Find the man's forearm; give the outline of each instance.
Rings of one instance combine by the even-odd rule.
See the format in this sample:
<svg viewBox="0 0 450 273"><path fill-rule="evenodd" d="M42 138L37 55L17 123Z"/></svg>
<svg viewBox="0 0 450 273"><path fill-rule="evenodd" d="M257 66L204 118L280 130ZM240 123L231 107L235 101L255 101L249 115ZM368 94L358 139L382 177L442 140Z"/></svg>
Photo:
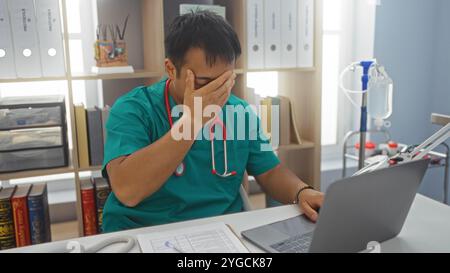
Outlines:
<svg viewBox="0 0 450 273"><path fill-rule="evenodd" d="M307 185L302 181L293 173L287 168L280 164L273 169L255 178L266 193L276 200L284 204L289 204L296 200L296 194L299 189Z"/></svg>
<svg viewBox="0 0 450 273"><path fill-rule="evenodd" d="M128 156L111 161L107 167L108 174L112 185L113 191L121 202L128 206L135 206L147 197L159 190L182 162L188 152L193 145L195 137L190 140L175 140L172 136L172 130L178 130L174 127L164 136L150 145ZM179 120L185 124L192 124L188 115L181 118L190 120ZM194 136L199 132L194 132Z"/></svg>

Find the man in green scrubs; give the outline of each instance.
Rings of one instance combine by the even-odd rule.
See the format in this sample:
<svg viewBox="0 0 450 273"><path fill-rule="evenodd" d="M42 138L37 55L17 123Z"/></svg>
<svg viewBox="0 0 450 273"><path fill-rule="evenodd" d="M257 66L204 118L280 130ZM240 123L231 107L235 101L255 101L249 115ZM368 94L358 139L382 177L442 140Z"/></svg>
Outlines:
<svg viewBox="0 0 450 273"><path fill-rule="evenodd" d="M113 191L106 203L103 216L103 230L109 232L239 212L243 210L243 203L239 191L245 172L255 177L266 193L282 203L298 203L303 212L314 222L317 218L317 210L323 202L323 194L310 188L285 167L280 164L279 160L271 149L267 149L268 140L261 136L259 124L252 126L250 121L258 120L254 111L246 111L242 116L237 111L230 115L221 111L227 108L248 110L246 102L231 94L236 78L233 71L241 50L238 38L231 26L221 17L209 12L197 12L177 17L171 26L166 39L166 54L165 67L168 77L149 87L138 87L117 100L112 109L106 126L107 132L103 175L109 179ZM226 152L223 139L215 138L211 142L208 137L213 118L219 117L225 126L215 126L215 130L226 130ZM244 120L245 137L238 138L237 127L229 125ZM212 115L202 114L204 110ZM218 176L225 173L226 177Z"/></svg>

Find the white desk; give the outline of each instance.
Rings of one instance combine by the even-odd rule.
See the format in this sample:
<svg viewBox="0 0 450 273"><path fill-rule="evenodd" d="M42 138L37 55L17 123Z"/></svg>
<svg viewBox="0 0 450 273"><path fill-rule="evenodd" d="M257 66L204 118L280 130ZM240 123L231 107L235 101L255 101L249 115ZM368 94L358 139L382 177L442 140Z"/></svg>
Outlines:
<svg viewBox="0 0 450 273"><path fill-rule="evenodd" d="M385 242L381 246L383 252L450 252L450 207L437 202L418 194L401 233L395 238ZM76 240L87 247L106 238L121 235L133 235L175 229L202 224L221 221L232 226L234 230L237 234L244 230L252 228L269 223L286 219L301 214L297 207L292 205L235 214L164 225L120 232L81 238ZM60 249L65 247L67 241L56 242L28 247L9 250L6 252L55 252L56 249ZM251 252L261 252L261 250L249 242L244 240L244 242ZM141 252L137 243L131 252ZM115 252L113 247L104 250L107 252Z"/></svg>

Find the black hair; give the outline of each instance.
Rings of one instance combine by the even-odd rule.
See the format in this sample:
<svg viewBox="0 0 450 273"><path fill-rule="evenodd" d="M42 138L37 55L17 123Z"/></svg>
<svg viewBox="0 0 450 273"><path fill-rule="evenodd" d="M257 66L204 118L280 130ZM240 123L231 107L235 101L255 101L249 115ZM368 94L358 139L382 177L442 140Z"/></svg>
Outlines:
<svg viewBox="0 0 450 273"><path fill-rule="evenodd" d="M192 48L199 48L205 51L206 61L212 67L218 58L231 64L236 61L241 54L241 47L238 36L229 23L222 17L210 11L194 11L189 13L176 17L170 26L165 41L166 57L173 62L179 75L181 68L185 62L185 54Z"/></svg>

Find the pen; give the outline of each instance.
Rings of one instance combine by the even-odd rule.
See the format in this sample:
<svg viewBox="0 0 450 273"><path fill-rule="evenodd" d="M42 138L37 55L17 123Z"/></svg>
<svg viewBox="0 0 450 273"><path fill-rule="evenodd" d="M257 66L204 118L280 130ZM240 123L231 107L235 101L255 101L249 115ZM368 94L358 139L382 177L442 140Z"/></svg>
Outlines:
<svg viewBox="0 0 450 273"><path fill-rule="evenodd" d="M125 34L126 31L129 18L129 15L128 15L125 20L124 24L123 29L124 30L120 31L120 28L117 24L116 26L119 37L120 40L124 40Z"/></svg>
<svg viewBox="0 0 450 273"><path fill-rule="evenodd" d="M101 26L103 25L100 24L97 26L96 33L97 40L100 40Z"/></svg>
<svg viewBox="0 0 450 273"><path fill-rule="evenodd" d="M166 241L165 244L165 246L174 250L180 253L185 253L185 252L171 243L172 242Z"/></svg>

